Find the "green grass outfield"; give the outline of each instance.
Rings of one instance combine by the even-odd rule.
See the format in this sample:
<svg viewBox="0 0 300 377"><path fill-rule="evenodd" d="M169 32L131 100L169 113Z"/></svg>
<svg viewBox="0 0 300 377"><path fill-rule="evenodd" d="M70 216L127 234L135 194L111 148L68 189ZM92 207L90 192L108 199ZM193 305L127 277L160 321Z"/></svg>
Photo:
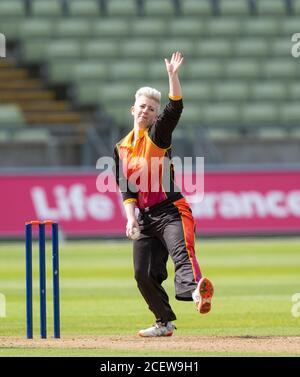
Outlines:
<svg viewBox="0 0 300 377"><path fill-rule="evenodd" d="M292 296L300 291L300 240L296 239L218 240L197 240L197 255L203 274L210 277L215 286L215 292L213 310L207 315L202 316L197 313L192 302L179 302L174 299L173 272L173 263L168 261L169 278L163 285L170 295L170 300L178 318L176 322L177 330L171 341L191 336L208 337L237 337L248 338L278 336L300 336L300 316L292 316ZM60 247L61 323L62 338L72 338L106 336L135 336L138 330L152 324L154 320L138 291L133 276L131 243L124 241L95 241L91 242L77 241L65 241ZM0 338L8 337L25 339L25 266L24 243L0 243L0 294L6 298L6 317L0 317ZM281 353L274 351L264 352L249 350L238 352L211 351L207 352L185 349L168 350L130 349L118 350L93 347L63 348L18 347L3 345L0 340L0 356L146 356L267 355L300 356L300 348ZM48 335L52 337L52 284L50 248L48 244L47 292L48 326ZM34 308L35 336L39 338L38 297L38 268L37 251L34 247Z"/></svg>

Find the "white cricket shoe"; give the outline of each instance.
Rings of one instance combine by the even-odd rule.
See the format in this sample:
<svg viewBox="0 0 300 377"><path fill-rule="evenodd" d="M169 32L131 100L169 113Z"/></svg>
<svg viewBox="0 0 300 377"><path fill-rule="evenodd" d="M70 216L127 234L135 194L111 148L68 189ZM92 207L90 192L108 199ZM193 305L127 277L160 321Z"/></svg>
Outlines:
<svg viewBox="0 0 300 377"><path fill-rule="evenodd" d="M212 297L214 293L214 289L213 285L208 278L204 277L200 279L200 280L197 287L193 293L192 292L192 297L196 305L196 308L199 313L204 314L208 313L211 309L211 303Z"/></svg>
<svg viewBox="0 0 300 377"><path fill-rule="evenodd" d="M172 336L173 334L174 329L176 329L175 325L171 322L164 323L158 322L156 324L151 327L138 331L138 335L142 337L163 337Z"/></svg>

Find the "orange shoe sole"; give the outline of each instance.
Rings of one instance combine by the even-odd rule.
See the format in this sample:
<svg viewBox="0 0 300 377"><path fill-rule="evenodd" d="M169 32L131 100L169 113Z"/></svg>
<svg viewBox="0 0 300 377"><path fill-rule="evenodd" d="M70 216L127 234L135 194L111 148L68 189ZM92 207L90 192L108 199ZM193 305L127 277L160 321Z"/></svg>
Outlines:
<svg viewBox="0 0 300 377"><path fill-rule="evenodd" d="M198 310L201 314L205 314L209 312L211 309L211 303L212 297L214 293L214 289L213 285L210 280L204 277L199 281L198 287L201 300L198 305Z"/></svg>

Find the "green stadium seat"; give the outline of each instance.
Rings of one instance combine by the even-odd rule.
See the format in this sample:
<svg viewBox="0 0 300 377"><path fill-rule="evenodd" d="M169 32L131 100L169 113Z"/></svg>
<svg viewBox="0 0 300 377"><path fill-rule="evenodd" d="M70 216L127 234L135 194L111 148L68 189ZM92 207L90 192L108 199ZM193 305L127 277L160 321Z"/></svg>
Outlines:
<svg viewBox="0 0 300 377"><path fill-rule="evenodd" d="M261 38L251 38L245 37L247 38L241 38L237 39L234 43L234 53L237 57L241 57L248 56L259 57L268 56L269 52L269 44L268 40Z"/></svg>
<svg viewBox="0 0 300 377"><path fill-rule="evenodd" d="M235 37L241 33L241 27L242 21L237 18L229 17L227 18L208 18L206 22L205 32L210 36L231 37Z"/></svg>
<svg viewBox="0 0 300 377"><path fill-rule="evenodd" d="M256 123L258 125L261 123L274 123L278 122L278 106L277 104L266 102L268 103L259 103L243 104L241 111L241 115L243 123L250 124Z"/></svg>
<svg viewBox="0 0 300 377"><path fill-rule="evenodd" d="M83 55L86 59L99 58L104 58L113 59L119 57L120 53L119 48L119 41L115 38L102 38L104 39L87 40L83 45Z"/></svg>
<svg viewBox="0 0 300 377"><path fill-rule="evenodd" d="M148 76L150 80L156 80L165 79L167 78L167 74L165 64L163 60L161 59L159 60L157 62L157 60L149 62L147 66L147 76Z"/></svg>
<svg viewBox="0 0 300 377"><path fill-rule="evenodd" d="M22 127L26 124L25 119L23 113L21 109L18 105L12 104L0 104L0 127L9 129Z"/></svg>
<svg viewBox="0 0 300 377"><path fill-rule="evenodd" d="M246 18L241 24L241 35L246 36L261 36L266 37L271 36L278 35L279 31L279 21L277 18L267 17L260 17L258 18Z"/></svg>
<svg viewBox="0 0 300 377"><path fill-rule="evenodd" d="M192 101L197 101L210 100L212 97L212 87L210 83L206 82L190 82L192 83L185 82L184 85L183 91L183 95L185 103Z"/></svg>
<svg viewBox="0 0 300 377"><path fill-rule="evenodd" d="M224 73L224 64L220 60L214 59L199 59L201 60L196 60L190 63L188 61L184 67L186 78L191 80L198 79L210 79L222 77Z"/></svg>
<svg viewBox="0 0 300 377"><path fill-rule="evenodd" d="M290 137L294 139L300 139L300 128L294 127L289 131L289 137Z"/></svg>
<svg viewBox="0 0 300 377"><path fill-rule="evenodd" d="M103 106L103 110L119 125L125 126L129 128L133 128L133 117L130 110L131 104L130 107L128 102L123 102L115 104L111 104L108 102Z"/></svg>
<svg viewBox="0 0 300 377"><path fill-rule="evenodd" d="M80 84L85 81L89 84L91 80L97 82L98 87L107 77L107 65L101 62L93 61L82 61L78 60L72 61L68 60L49 61L47 74L49 82L53 84L64 83L71 83L75 85L79 82Z"/></svg>
<svg viewBox="0 0 300 377"><path fill-rule="evenodd" d="M194 52L194 42L189 38L169 38L171 39L166 39L160 40L158 44L157 45L158 55L164 57L169 58L167 59L171 58L172 53L176 51L180 51L183 55L184 56L193 56Z"/></svg>
<svg viewBox="0 0 300 377"><path fill-rule="evenodd" d="M165 21L165 20L158 18L143 18L141 19L136 19L132 20L131 27L131 33L132 37L156 37L161 38L161 36L168 32L169 34L170 32L168 25Z"/></svg>
<svg viewBox="0 0 300 377"><path fill-rule="evenodd" d="M89 20L85 19L79 19L73 18L71 19L60 19L62 20L57 21L55 26L56 32L55 31L56 38L69 38L67 37L76 38L87 38L92 36L92 28Z"/></svg>
<svg viewBox="0 0 300 377"><path fill-rule="evenodd" d="M286 5L285 1L281 0L272 0L274 1L266 0L257 0L256 3L257 8L259 16L260 15L283 15L287 13Z"/></svg>
<svg viewBox="0 0 300 377"><path fill-rule="evenodd" d="M235 139L239 139L241 136L238 130L239 129L227 127L223 128L215 127L209 127L207 130L209 138L213 141L215 142L232 140Z"/></svg>
<svg viewBox="0 0 300 377"><path fill-rule="evenodd" d="M129 38L128 40L124 40L120 45L120 55L121 57L130 58L135 57L145 59L155 57L157 54L157 45L155 41L143 38Z"/></svg>
<svg viewBox="0 0 300 377"><path fill-rule="evenodd" d="M220 0L219 5L220 3L219 7L220 13L224 16L230 16L234 15L241 16L245 16L249 14L250 12L247 0L242 0L238 1L234 0Z"/></svg>
<svg viewBox="0 0 300 377"><path fill-rule="evenodd" d="M181 7L183 15L199 17L203 16L204 17L211 15L212 15L212 8L210 2L211 1L205 0L200 1L196 0L184 0L182 1L181 2Z"/></svg>
<svg viewBox="0 0 300 377"><path fill-rule="evenodd" d="M2 24L2 19L4 20L8 18L18 18L25 17L25 4L23 0L12 0L8 1L0 1L0 19Z"/></svg>
<svg viewBox="0 0 300 377"><path fill-rule="evenodd" d="M289 56L291 53L291 42L290 38L285 37L283 38L275 38L271 41L270 42L270 51L272 55L279 56Z"/></svg>
<svg viewBox="0 0 300 377"><path fill-rule="evenodd" d="M72 59L76 59L81 57L82 53L81 43L78 40L74 39L73 40L67 39L52 40L47 44L46 51L45 59L68 59L66 58Z"/></svg>
<svg viewBox="0 0 300 377"><path fill-rule="evenodd" d="M237 78L237 77L244 78L252 79L257 77L259 75L260 69L259 63L257 60L253 59L239 59L241 60L235 59L237 60L232 60L227 63L224 68L225 69L225 73L224 73L226 77Z"/></svg>
<svg viewBox="0 0 300 377"><path fill-rule="evenodd" d="M94 38L101 37L115 37L119 40L121 36L125 36L129 34L130 28L130 24L127 20L120 18L110 18L108 19L101 19L101 21L97 20L98 21L91 22L92 30L92 34Z"/></svg>
<svg viewBox="0 0 300 377"><path fill-rule="evenodd" d="M291 17L282 18L280 19L279 24L279 34L283 35L290 36L296 32L300 31L299 30L299 17L293 17L289 16Z"/></svg>
<svg viewBox="0 0 300 377"><path fill-rule="evenodd" d="M49 41L45 41L45 37L44 39L39 39L27 38L23 40L21 50L22 60L26 63L40 63L40 62L45 60L45 56L48 44Z"/></svg>
<svg viewBox="0 0 300 377"><path fill-rule="evenodd" d="M54 23L50 20L48 19L30 18L28 19L24 19L20 24L20 38L22 39L33 38L50 38L54 36L56 31L56 29Z"/></svg>
<svg viewBox="0 0 300 377"><path fill-rule="evenodd" d="M166 17L171 17L175 15L175 8L172 0L163 0L165 1L157 0L144 0L144 11L146 16L148 17L148 16L152 17L152 16L165 18Z"/></svg>
<svg viewBox="0 0 300 377"><path fill-rule="evenodd" d="M232 44L230 39L222 38L204 38L206 39L202 39L199 41L195 42L195 55L199 57L208 57L206 58L213 57L230 57L232 54Z"/></svg>
<svg viewBox="0 0 300 377"><path fill-rule="evenodd" d="M276 127L259 127L255 130L255 134L259 137L260 140L273 140L282 139L286 137L287 136L287 132L284 128Z"/></svg>
<svg viewBox="0 0 300 377"><path fill-rule="evenodd" d="M86 1L78 0L73 0L69 2L69 15L72 17L99 17L101 14L101 12L98 0L84 0Z"/></svg>
<svg viewBox="0 0 300 377"><path fill-rule="evenodd" d="M275 82L272 81L268 82L260 82L252 84L251 91L251 98L255 101L266 100L270 100L274 101L278 100L283 101L288 98L287 97L287 93L286 86L280 82Z"/></svg>
<svg viewBox="0 0 300 377"><path fill-rule="evenodd" d="M295 14L299 16L300 14L300 4L299 0L294 0L293 3L293 9Z"/></svg>
<svg viewBox="0 0 300 377"><path fill-rule="evenodd" d="M269 79L286 78L291 78L299 77L300 74L298 62L294 59L292 57L290 58L286 57L288 58L284 58L272 60L268 60L262 63L262 72L263 76Z"/></svg>
<svg viewBox="0 0 300 377"><path fill-rule="evenodd" d="M203 122L206 124L215 124L234 125L240 122L240 105L236 103L213 103L204 106L203 111Z"/></svg>
<svg viewBox="0 0 300 377"><path fill-rule="evenodd" d="M59 59L58 61L54 60L49 61L47 65L47 76L50 83L54 84L71 83L72 80L74 76L73 72L76 61L70 61L70 59L65 60Z"/></svg>
<svg viewBox="0 0 300 377"><path fill-rule="evenodd" d="M196 126L202 123L203 123L202 116L202 114L201 103L194 103L190 102L192 103L186 103L184 104L184 108L180 119L180 123L183 127L192 126Z"/></svg>
<svg viewBox="0 0 300 377"><path fill-rule="evenodd" d="M31 7L31 12L32 16L37 17L57 17L57 18L63 15L63 11L62 6L59 0L32 0Z"/></svg>
<svg viewBox="0 0 300 377"><path fill-rule="evenodd" d="M101 85L98 93L98 101L107 104L111 104L118 103L122 102L123 104L127 104L127 108L131 106L134 101L134 96L136 89L136 87L128 82L123 83L105 83Z"/></svg>
<svg viewBox="0 0 300 377"><path fill-rule="evenodd" d="M40 129L36 128L34 129L28 129L18 130L14 132L12 141L17 142L21 142L40 143L48 143L50 138L50 132L46 129Z"/></svg>
<svg viewBox="0 0 300 377"><path fill-rule="evenodd" d="M10 139L10 133L8 131L0 129L0 143L3 144L1 143L6 144Z"/></svg>
<svg viewBox="0 0 300 377"><path fill-rule="evenodd" d="M248 99L249 95L249 89L248 84L242 81L236 81L222 82L222 81L214 84L213 91L213 95L215 100L222 101L243 101Z"/></svg>
<svg viewBox="0 0 300 377"><path fill-rule="evenodd" d="M73 98L77 105L82 106L94 106L99 105L99 101L98 96L100 89L100 87L101 83L97 82L83 80L82 82L77 82L74 88Z"/></svg>
<svg viewBox="0 0 300 377"><path fill-rule="evenodd" d="M189 130L183 127L182 127L180 123L179 126L175 128L175 129L172 135L172 158L177 157L181 158L182 160L180 161L183 161L184 157L188 157L192 155L194 147L193 142L195 143L195 138L190 137L189 133L192 133L187 131L191 131ZM175 169L178 173L178 170L175 162ZM193 132L193 129L190 130Z"/></svg>
<svg viewBox="0 0 300 377"><path fill-rule="evenodd" d="M16 18L9 19L9 18L2 19L0 14L0 21L1 29L1 33L4 34L7 40L17 40L20 36L20 20Z"/></svg>
<svg viewBox="0 0 300 377"><path fill-rule="evenodd" d="M197 18L185 17L183 18L174 18L169 20L168 24L167 35L173 36L172 37L176 36L181 37L189 37L193 38L200 37L204 31L205 29L204 22L202 22Z"/></svg>
<svg viewBox="0 0 300 377"><path fill-rule="evenodd" d="M108 65L102 62L94 61L95 62L87 61L83 61L81 62L76 62L72 71L72 76L73 74L72 80L75 81L73 82L86 80L103 81L107 78L108 66Z"/></svg>
<svg viewBox="0 0 300 377"><path fill-rule="evenodd" d="M127 17L136 17L138 14L138 10L136 0L112 0L114 1L108 0L110 1L106 1L107 13L110 16L114 17L118 16Z"/></svg>
<svg viewBox="0 0 300 377"><path fill-rule="evenodd" d="M288 96L290 100L300 100L300 82L295 82L297 83L292 82L292 83L287 84Z"/></svg>
<svg viewBox="0 0 300 377"><path fill-rule="evenodd" d="M109 72L108 74L110 79L113 80L118 80L123 79L127 80L131 79L136 80L141 79L145 76L146 72L145 68L145 64L135 60L123 60L121 61L114 61L110 64L109 68Z"/></svg>
<svg viewBox="0 0 300 377"><path fill-rule="evenodd" d="M297 101L298 102L282 103L279 107L279 121L280 121L285 124L293 124L293 123L299 126L300 120L300 111L299 102Z"/></svg>

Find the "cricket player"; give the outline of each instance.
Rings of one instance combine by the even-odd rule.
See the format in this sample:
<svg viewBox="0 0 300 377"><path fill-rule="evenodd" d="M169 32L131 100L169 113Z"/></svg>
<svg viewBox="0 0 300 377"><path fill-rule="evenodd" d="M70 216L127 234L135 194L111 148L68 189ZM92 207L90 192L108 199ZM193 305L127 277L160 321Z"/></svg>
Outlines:
<svg viewBox="0 0 300 377"><path fill-rule="evenodd" d="M182 92L178 72L183 63L183 58L180 52L172 53L171 61L164 59L169 82L169 101L160 116L159 112L161 95L155 88L141 87L135 94L135 102L131 109L134 121L133 129L120 141L116 145L114 151L116 179L123 197L123 201L127 218L126 235L130 238L135 238L133 242L133 254L135 278L139 289L149 308L153 312L156 321L153 326L139 331L139 335L143 337L150 337L171 336L176 328L172 321L176 320L176 316L170 305L168 296L161 283L167 278L167 262L169 254L175 265L175 284L176 300L194 301L198 312L204 314L211 310L211 302L214 291L213 285L209 279L202 276L195 252L195 223L190 206L174 182L174 170L171 162L166 169L163 160L171 161L171 145L172 133L178 122L183 109ZM140 210L136 217L136 207Z"/></svg>

